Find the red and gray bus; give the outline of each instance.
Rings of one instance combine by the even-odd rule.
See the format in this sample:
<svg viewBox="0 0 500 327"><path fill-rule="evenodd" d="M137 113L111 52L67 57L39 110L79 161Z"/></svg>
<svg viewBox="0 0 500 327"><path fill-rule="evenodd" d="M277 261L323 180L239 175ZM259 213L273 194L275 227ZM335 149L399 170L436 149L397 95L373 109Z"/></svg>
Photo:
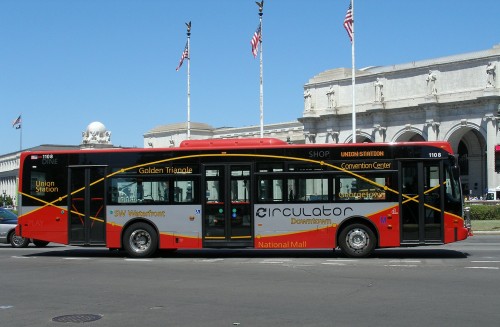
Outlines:
<svg viewBox="0 0 500 327"><path fill-rule="evenodd" d="M242 248L265 249L339 249L349 257L367 257L377 248L402 247L444 244L467 239L471 225L464 219L462 193L457 161L449 144L444 142L367 143L359 144L291 144L272 138L187 140L175 148L88 149L84 150L23 152L20 161L19 190L19 221L17 232L24 237L77 246L99 246L126 251L131 257L148 257L163 249Z"/></svg>

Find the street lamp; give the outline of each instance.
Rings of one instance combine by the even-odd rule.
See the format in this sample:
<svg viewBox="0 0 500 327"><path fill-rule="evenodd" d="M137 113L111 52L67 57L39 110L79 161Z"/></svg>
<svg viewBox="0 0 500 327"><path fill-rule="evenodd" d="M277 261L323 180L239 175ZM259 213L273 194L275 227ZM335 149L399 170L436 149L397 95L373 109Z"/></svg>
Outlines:
<svg viewBox="0 0 500 327"><path fill-rule="evenodd" d="M5 207L6 203L6 190L3 190L3 207Z"/></svg>

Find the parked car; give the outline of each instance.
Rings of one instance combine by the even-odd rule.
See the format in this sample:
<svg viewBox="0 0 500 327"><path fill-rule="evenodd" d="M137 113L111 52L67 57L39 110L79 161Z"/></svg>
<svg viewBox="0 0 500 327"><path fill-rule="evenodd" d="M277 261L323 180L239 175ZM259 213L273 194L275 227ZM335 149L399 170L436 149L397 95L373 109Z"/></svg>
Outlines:
<svg viewBox="0 0 500 327"><path fill-rule="evenodd" d="M10 243L12 247L19 248L27 247L31 240L35 246L40 247L46 246L49 242L38 240L32 240L19 236L15 234L15 229L18 223L18 218L16 214L9 210L4 208L0 208L0 243L6 244Z"/></svg>

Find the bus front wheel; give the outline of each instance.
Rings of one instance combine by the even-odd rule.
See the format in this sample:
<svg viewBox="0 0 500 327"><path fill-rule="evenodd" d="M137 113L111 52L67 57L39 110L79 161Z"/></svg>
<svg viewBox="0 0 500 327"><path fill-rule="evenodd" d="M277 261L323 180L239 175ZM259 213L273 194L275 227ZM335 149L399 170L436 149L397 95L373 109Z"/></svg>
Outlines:
<svg viewBox="0 0 500 327"><path fill-rule="evenodd" d="M155 230L151 225L144 223L135 223L126 229L123 238L123 244L124 248L128 254L132 257L141 258L145 258L153 256L156 252L158 248L158 236Z"/></svg>
<svg viewBox="0 0 500 327"><path fill-rule="evenodd" d="M342 252L346 255L350 257L365 257L370 256L375 248L377 242L376 237L373 231L366 225L357 223L347 226L341 231L339 235L338 244Z"/></svg>

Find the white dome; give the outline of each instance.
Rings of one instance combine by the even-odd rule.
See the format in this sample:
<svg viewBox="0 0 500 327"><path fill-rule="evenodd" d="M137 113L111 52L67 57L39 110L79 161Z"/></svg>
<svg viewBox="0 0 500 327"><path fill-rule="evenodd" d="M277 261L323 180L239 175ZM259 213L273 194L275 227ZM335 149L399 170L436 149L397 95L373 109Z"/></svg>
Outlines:
<svg viewBox="0 0 500 327"><path fill-rule="evenodd" d="M82 144L101 144L99 145L106 144L111 144L110 136L111 138L111 132L107 131L105 125L100 122L95 121L89 124L84 132L82 132Z"/></svg>
<svg viewBox="0 0 500 327"><path fill-rule="evenodd" d="M97 121L89 124L87 128L87 132L96 132L100 134L106 132L106 128L105 125L100 122L98 122Z"/></svg>

